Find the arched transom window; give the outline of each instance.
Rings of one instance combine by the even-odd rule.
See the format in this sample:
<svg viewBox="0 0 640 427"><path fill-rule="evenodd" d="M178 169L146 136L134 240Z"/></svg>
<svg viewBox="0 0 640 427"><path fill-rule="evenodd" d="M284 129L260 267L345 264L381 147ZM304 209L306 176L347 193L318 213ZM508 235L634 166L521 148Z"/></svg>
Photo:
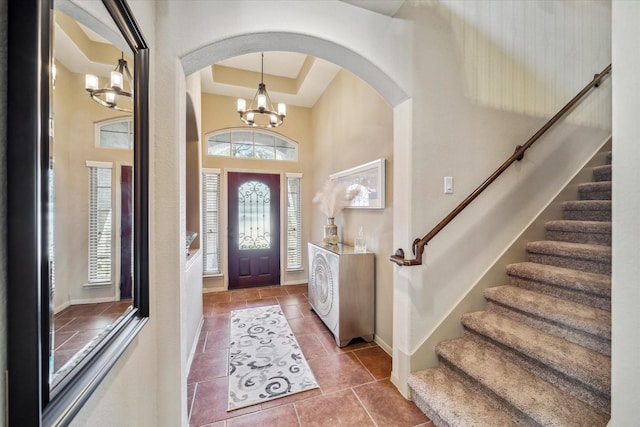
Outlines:
<svg viewBox="0 0 640 427"><path fill-rule="evenodd" d="M96 138L96 146L102 148L112 148L133 150L133 119L130 117L120 117L99 122L95 124Z"/></svg>
<svg viewBox="0 0 640 427"><path fill-rule="evenodd" d="M211 133L206 135L207 147L207 151L208 155L217 156L260 159L269 160L296 161L298 157L298 144L285 138L277 133L264 130L257 130L242 128L237 129L228 129Z"/></svg>

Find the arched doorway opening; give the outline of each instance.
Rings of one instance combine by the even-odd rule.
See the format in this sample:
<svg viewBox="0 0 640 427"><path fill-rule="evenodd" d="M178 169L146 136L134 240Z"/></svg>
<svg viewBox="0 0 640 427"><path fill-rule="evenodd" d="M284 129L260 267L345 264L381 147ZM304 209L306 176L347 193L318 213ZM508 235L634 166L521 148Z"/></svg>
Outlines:
<svg viewBox="0 0 640 427"><path fill-rule="evenodd" d="M339 65L364 81L382 97L392 107L393 134L389 141L394 152L397 147L405 147L409 145L411 132L411 103L407 94L396 82L372 61L349 48L321 38L293 33L254 33L234 37L214 42L182 56L181 61L185 75L191 75L208 66L226 59L249 53L274 50L298 52L315 56ZM389 325L389 329L393 330L393 291L386 301L386 320ZM385 262L387 253L380 252L378 264L385 266L393 277L393 266ZM390 168L389 173L396 179L396 174L400 174L401 179L406 179L409 172ZM390 340L385 350L391 353L392 345ZM386 237L392 241L394 235L392 230ZM408 240L409 236L398 236L402 240ZM389 288L394 286L391 278ZM392 210L390 202L387 207Z"/></svg>

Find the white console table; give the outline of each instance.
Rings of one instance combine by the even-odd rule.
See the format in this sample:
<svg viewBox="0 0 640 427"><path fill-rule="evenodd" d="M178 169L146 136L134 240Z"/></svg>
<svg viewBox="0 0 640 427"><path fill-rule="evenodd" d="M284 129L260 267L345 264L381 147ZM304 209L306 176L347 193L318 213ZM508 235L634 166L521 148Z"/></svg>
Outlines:
<svg viewBox="0 0 640 427"><path fill-rule="evenodd" d="M369 252L355 252L353 247L341 244L335 245L326 245L322 243L308 243L309 271L308 287L309 291L309 301L312 308L333 334L339 347L345 346L354 338L360 337L369 342L373 340L374 328L374 254Z"/></svg>

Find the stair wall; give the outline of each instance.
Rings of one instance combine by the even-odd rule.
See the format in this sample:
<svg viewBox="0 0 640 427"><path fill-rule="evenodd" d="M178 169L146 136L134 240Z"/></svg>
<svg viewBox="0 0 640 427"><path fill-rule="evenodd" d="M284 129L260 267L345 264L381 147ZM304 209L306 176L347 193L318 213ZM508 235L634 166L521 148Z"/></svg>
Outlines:
<svg viewBox="0 0 640 427"><path fill-rule="evenodd" d="M559 213L551 212L542 225L540 218L533 223L544 235L525 239L526 258L501 268L507 273L484 289L483 296L487 303L483 310L468 311L458 318L465 332L459 337L439 342L435 347L438 358L437 368L413 372L409 381L417 405L440 426L466 425L493 426L498 415L507 417L497 425L522 425L605 426L610 419L611 389L611 219L600 215L599 202L611 206L611 171L610 142L583 168L587 175L580 173L568 187L569 200L556 199L553 203L562 207Z"/></svg>
<svg viewBox="0 0 640 427"><path fill-rule="evenodd" d="M424 341L416 351L410 355L410 371L414 372L419 370L439 366L438 358L435 350L437 345L442 341L461 336L464 331L460 318L466 313L486 309L487 302L484 297L484 290L504 281L507 265L527 261L526 244L532 241L545 240L545 223L562 217L564 203L575 200L580 183L593 181L591 168L607 163L606 156L613 146L609 137L594 154L538 216L514 241L477 282Z"/></svg>

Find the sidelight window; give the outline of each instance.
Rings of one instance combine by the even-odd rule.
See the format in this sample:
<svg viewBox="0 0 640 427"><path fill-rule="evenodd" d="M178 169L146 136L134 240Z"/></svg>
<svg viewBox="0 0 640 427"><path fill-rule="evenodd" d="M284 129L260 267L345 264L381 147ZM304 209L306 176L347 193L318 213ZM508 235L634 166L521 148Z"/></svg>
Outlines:
<svg viewBox="0 0 640 427"><path fill-rule="evenodd" d="M203 275L220 274L220 258L219 225L220 217L219 213L220 183L220 172L217 170L205 170L202 174L202 193L203 249Z"/></svg>
<svg viewBox="0 0 640 427"><path fill-rule="evenodd" d="M113 220L112 197L112 167L110 163L88 162L89 176L89 232L88 247L89 251L88 276L89 283L101 283L111 281L112 271L112 228Z"/></svg>
<svg viewBox="0 0 640 427"><path fill-rule="evenodd" d="M302 269L302 251L301 228L301 191L300 193L302 174L287 173L286 179L287 185L287 248L287 269Z"/></svg>

